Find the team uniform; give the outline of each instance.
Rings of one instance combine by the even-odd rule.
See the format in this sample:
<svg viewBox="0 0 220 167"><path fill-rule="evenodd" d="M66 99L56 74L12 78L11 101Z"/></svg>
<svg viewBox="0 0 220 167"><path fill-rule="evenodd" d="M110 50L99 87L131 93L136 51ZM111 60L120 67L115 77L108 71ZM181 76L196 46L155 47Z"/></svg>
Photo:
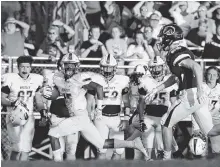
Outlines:
<svg viewBox="0 0 220 167"><path fill-rule="evenodd" d="M122 98L123 94L128 93L129 82L129 78L127 76L121 75L114 75L114 76L111 80L107 81L107 79L102 75L97 75L92 78L94 82L98 83L103 86L103 90L104 94L103 100L102 119L100 120L94 120L94 123L101 135L104 139L113 138L124 140L124 132L120 131L119 132L119 127L121 120L120 115L122 102ZM116 149L117 154L122 154L124 151L123 147L120 149ZM106 153L107 149L100 149L99 151L102 153Z"/></svg>
<svg viewBox="0 0 220 167"><path fill-rule="evenodd" d="M50 111L51 115L52 113L51 122L56 122L52 119L55 119L56 117L69 117L69 112L68 114L67 108L65 102L64 96L60 95L55 101L54 99L51 103L51 100L46 100L47 107L51 110ZM66 154L76 155L75 154L78 142L79 136L78 132L77 132L70 135L59 138L60 143L62 152L66 152ZM54 74L55 76L58 72L58 70L54 71L44 71L44 85L48 85L52 87L54 86ZM50 125L53 126L53 125L54 124ZM55 114L56 116L54 116Z"/></svg>
<svg viewBox="0 0 220 167"><path fill-rule="evenodd" d="M13 122L13 117L11 117L11 116L13 112L13 107L7 107L7 112L9 113L6 118L7 129L10 140L12 144L12 150L14 151L21 152L19 151L26 152L30 152L32 147L32 143L34 135L34 130L35 121L33 113L34 101L35 94L43 85L43 77L40 75L31 73L25 81L19 74L15 73L7 73L2 76L2 87L7 87L8 89L8 96L9 100L14 101L18 99L25 103L29 111L27 114L29 116L26 123L22 126L14 126L12 122Z"/></svg>
<svg viewBox="0 0 220 167"><path fill-rule="evenodd" d="M209 110L211 114L214 126L215 125L220 123L220 85L218 82L217 85L213 88L212 89L206 84L204 84L204 91L208 94L209 102ZM211 145L213 154L214 153L220 153L220 144L219 146L220 140L220 136L216 136L214 137L210 137ZM193 122L195 130L199 129L198 125L197 124Z"/></svg>
<svg viewBox="0 0 220 167"><path fill-rule="evenodd" d="M148 128L143 132L142 136L142 140L145 147L146 148L151 148L149 149L155 148L158 150L163 150L162 130L161 129L161 119L164 114L167 113L168 109L171 105L170 99L171 97L175 97L175 93L178 88L178 87L175 83L175 85L168 87L161 91L156 94L152 101L146 101L146 106L144 116L144 122ZM152 78L145 77L142 81L140 85L140 86L144 88L146 92L150 91L154 88L166 81L170 76L168 75L163 77L162 81L159 82ZM138 115L134 116L132 123L133 122L135 122L140 119ZM151 82L152 86L149 87L150 82L148 81L152 80Z"/></svg>
<svg viewBox="0 0 220 167"><path fill-rule="evenodd" d="M211 115L208 110L208 101L203 104L199 104L197 97L197 90L196 79L194 75L192 70L186 68L181 66L180 63L182 60L189 59L194 59L194 57L193 53L186 48L181 46L178 47L170 51L169 52L167 56L167 63L169 67L171 72L178 77L179 81L179 92L180 90L179 99L181 99L177 101L177 104L173 105L169 110L168 114L165 114L162 119L162 124L166 127L172 127L177 123L188 116L188 115L193 114L194 117L199 126L203 132L205 134L209 134L208 133L213 127L212 119Z"/></svg>
<svg viewBox="0 0 220 167"><path fill-rule="evenodd" d="M53 125L50 129L48 135L57 138L61 138L59 137L70 135L75 133L81 131L81 133L85 138L87 140L92 143L92 144L98 148L102 148L104 144L105 141L101 136L97 129L91 121L88 115L87 106L87 102L85 96L86 92L87 94L87 89L83 88L83 86L88 84L92 81L92 77L93 73L79 73L74 75L70 78L66 80L65 81L64 74L61 72L57 72L54 76L54 83L56 88L59 92L60 94L64 96L66 105L69 112L70 116L69 118L60 118L53 114L51 120Z"/></svg>

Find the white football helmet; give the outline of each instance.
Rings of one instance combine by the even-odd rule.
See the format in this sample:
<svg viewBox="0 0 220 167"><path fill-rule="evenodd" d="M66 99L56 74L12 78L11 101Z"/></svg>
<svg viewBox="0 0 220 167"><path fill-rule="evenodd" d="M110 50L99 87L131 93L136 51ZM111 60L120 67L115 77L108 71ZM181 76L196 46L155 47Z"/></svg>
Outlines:
<svg viewBox="0 0 220 167"><path fill-rule="evenodd" d="M146 75L148 70L147 66L140 64L135 67L133 72L130 77L130 82L134 84L135 85L139 85L140 83L140 81L139 81L142 76Z"/></svg>
<svg viewBox="0 0 220 167"><path fill-rule="evenodd" d="M28 114L29 110L26 105L25 103L21 102L15 107L14 106L14 110L12 110L9 114L9 119L14 127L18 126L22 126L22 125L26 124L27 121L29 117Z"/></svg>
<svg viewBox="0 0 220 167"><path fill-rule="evenodd" d="M192 154L197 155L202 155L205 151L207 147L206 141L201 138L202 137L197 136L196 137L192 137L189 142L189 146L190 150L192 153Z"/></svg>
<svg viewBox="0 0 220 167"><path fill-rule="evenodd" d="M163 60L160 56L155 56L155 58L153 60L149 61L148 67L149 65L149 70L153 78L156 79L164 75L165 75L165 62Z"/></svg>
<svg viewBox="0 0 220 167"><path fill-rule="evenodd" d="M109 55L111 54L108 55L103 57L100 62L100 72L105 78L109 80L114 77L114 76L116 72L117 66L117 62L113 55Z"/></svg>
<svg viewBox="0 0 220 167"><path fill-rule="evenodd" d="M65 79L67 79L71 78L74 74L78 73L80 65L80 62L78 57L73 53L69 53L65 55L64 55L60 63L61 69L61 70L63 73L65 77Z"/></svg>

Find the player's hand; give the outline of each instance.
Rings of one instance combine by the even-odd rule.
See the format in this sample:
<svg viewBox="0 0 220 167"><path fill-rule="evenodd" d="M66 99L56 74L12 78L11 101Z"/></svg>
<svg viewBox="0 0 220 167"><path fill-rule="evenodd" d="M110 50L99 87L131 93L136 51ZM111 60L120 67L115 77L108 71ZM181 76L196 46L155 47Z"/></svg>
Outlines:
<svg viewBox="0 0 220 167"><path fill-rule="evenodd" d="M93 44L95 45L92 45L89 49L95 52L95 50L96 52L99 46L98 44Z"/></svg>
<svg viewBox="0 0 220 167"><path fill-rule="evenodd" d="M206 103L207 101L207 96L203 90L202 88L198 88L197 91L197 98L199 103L202 104Z"/></svg>
<svg viewBox="0 0 220 167"><path fill-rule="evenodd" d="M147 102L152 101L155 96L155 94L159 91L155 88L145 96L145 102Z"/></svg>
<svg viewBox="0 0 220 167"><path fill-rule="evenodd" d="M11 101L11 106L15 108L23 102L19 99L18 99L16 100L12 102Z"/></svg>
<svg viewBox="0 0 220 167"><path fill-rule="evenodd" d="M140 126L139 131L144 132L147 128L146 123L145 125L144 120L140 120L139 122Z"/></svg>
<svg viewBox="0 0 220 167"><path fill-rule="evenodd" d="M96 120L101 120L102 118L102 109L100 109L96 108L94 116L95 121Z"/></svg>
<svg viewBox="0 0 220 167"><path fill-rule="evenodd" d="M39 126L45 126L49 124L52 125L50 118L51 116L49 112L45 109L41 109L43 110L40 110L41 118L39 122Z"/></svg>
<svg viewBox="0 0 220 167"><path fill-rule="evenodd" d="M128 127L129 123L129 121L127 120L121 120L121 121L118 127L119 129L119 131L123 131L124 130Z"/></svg>
<svg viewBox="0 0 220 167"><path fill-rule="evenodd" d="M48 86L44 86L41 90L42 96L47 99L51 97L52 95L52 87L47 85Z"/></svg>

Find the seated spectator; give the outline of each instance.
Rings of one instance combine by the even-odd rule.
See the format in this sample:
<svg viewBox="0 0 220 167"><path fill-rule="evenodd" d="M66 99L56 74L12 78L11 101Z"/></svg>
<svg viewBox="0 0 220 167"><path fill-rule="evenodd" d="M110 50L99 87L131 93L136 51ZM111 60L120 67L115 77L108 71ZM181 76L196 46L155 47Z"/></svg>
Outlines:
<svg viewBox="0 0 220 167"><path fill-rule="evenodd" d="M208 31L208 24L207 20L203 20L205 21L200 21L199 23L199 27L197 28L191 29L186 38L188 40L194 44L198 46L204 47L205 45L206 38ZM198 57L202 56L201 55L201 51L196 51L196 50L192 52Z"/></svg>
<svg viewBox="0 0 220 167"><path fill-rule="evenodd" d="M106 45L108 53L114 56L118 62L118 65L124 65L124 56L126 55L127 49L127 41L125 39L121 38L123 30L122 29L120 26L116 26L112 28L112 38L106 41ZM121 74L125 74L125 72L122 68L122 70L117 70L117 72Z"/></svg>
<svg viewBox="0 0 220 167"><path fill-rule="evenodd" d="M105 29L109 33L111 33L112 28L116 25L120 25L121 23L121 15L119 6L113 1L106 1L104 5L104 7L106 11L106 16L103 16L102 19L102 23Z"/></svg>
<svg viewBox="0 0 220 167"><path fill-rule="evenodd" d="M144 33L144 37L148 44L149 45L153 48L153 46L154 48L157 40L157 39L152 36L153 28L149 26L145 26L147 27L144 27L143 31Z"/></svg>
<svg viewBox="0 0 220 167"><path fill-rule="evenodd" d="M56 62L61 56L67 53L67 48L65 42L67 42L71 40L75 32L74 31L72 28L62 22L58 20L55 20L49 28L47 36L41 45L38 51L37 52L37 56L42 57L47 57L52 61ZM60 28L63 27L66 32L67 33L60 33Z"/></svg>
<svg viewBox="0 0 220 167"><path fill-rule="evenodd" d="M1 35L1 42L2 50L2 54L5 58L10 57L18 57L24 55L24 42L26 37L27 39L29 29L29 25L23 22L19 21L12 17L9 17L6 21L4 25L4 30ZM19 26L19 28L15 27L18 26ZM20 28L22 29L19 29Z"/></svg>
<svg viewBox="0 0 220 167"><path fill-rule="evenodd" d="M210 43L206 43L204 50L203 56L201 56L205 59L220 59L220 24L217 24L216 30L216 34L213 37L211 42ZM218 63L207 63L207 65L218 65ZM219 64L220 66L220 63Z"/></svg>
<svg viewBox="0 0 220 167"><path fill-rule="evenodd" d="M136 33L135 38L135 43L129 45L126 56L126 58L131 59L141 59L139 60L135 60L129 63L129 66L135 66L139 64L142 64L147 65L149 60L154 58L154 52L152 48L147 42L144 38L144 34L140 31ZM128 71L128 75L132 73L133 71L133 69L129 69Z"/></svg>
<svg viewBox="0 0 220 167"><path fill-rule="evenodd" d="M108 54L106 49L103 43L99 41L100 33L100 27L96 26L92 26L90 30L90 39L88 41L84 41L81 46L81 57L84 58L103 58L101 57ZM100 61L82 61L83 64L89 64L98 65Z"/></svg>
<svg viewBox="0 0 220 167"><path fill-rule="evenodd" d="M208 32L213 33L211 34L215 34L216 32L216 28L214 20L211 19L207 17L207 10L206 6L201 5L198 9L197 14L197 16L192 16L191 14L191 17L187 23L182 24L181 27L183 31L185 36L187 35L190 30L194 28L198 28L199 24L199 21L202 21L207 20L209 26L208 28Z"/></svg>

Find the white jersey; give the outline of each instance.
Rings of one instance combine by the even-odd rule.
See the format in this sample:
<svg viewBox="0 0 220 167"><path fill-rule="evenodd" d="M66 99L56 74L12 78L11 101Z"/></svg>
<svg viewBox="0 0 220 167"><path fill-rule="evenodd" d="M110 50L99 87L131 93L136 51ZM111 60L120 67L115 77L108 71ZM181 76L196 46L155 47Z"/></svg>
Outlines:
<svg viewBox="0 0 220 167"><path fill-rule="evenodd" d="M123 89L130 87L129 86L129 77L122 75L116 75L109 81L106 80L104 76L98 74L94 76L93 75L92 80L97 83L98 83L103 86L104 97L103 98L103 105L121 105L122 99L122 93Z"/></svg>
<svg viewBox="0 0 220 167"><path fill-rule="evenodd" d="M19 74L15 73L7 73L2 76L2 87L8 87L10 91L9 94L8 98L12 101L14 101L18 99L18 98L24 102L31 113L33 112L33 105L35 93L37 90L43 86L43 76L37 74L31 73L27 79L23 79ZM10 111L13 109L11 107L7 107L7 110Z"/></svg>
<svg viewBox="0 0 220 167"><path fill-rule="evenodd" d="M178 86L179 85L175 84L171 86L166 88L161 91L157 93L152 101L147 103L147 104L152 105L163 105L169 107L171 105L170 100L170 95L171 91L175 90L176 91L178 90ZM164 77L162 81L159 82L155 80L157 83L156 82L155 87L159 86L160 85L166 81L170 76L171 75L168 75Z"/></svg>
<svg viewBox="0 0 220 167"><path fill-rule="evenodd" d="M212 89L206 84L202 85L204 86L204 90L208 96L209 100L209 109L212 115L212 117L214 117L220 119L220 113L219 115L220 109L220 85L218 82L217 85ZM215 112L212 111L217 111Z"/></svg>
<svg viewBox="0 0 220 167"><path fill-rule="evenodd" d="M69 79L65 80L64 78L64 74L60 72L56 72L54 75L54 83L61 95L63 95L65 99L65 102L70 113L70 115L72 114L77 115L88 114L87 109L86 111L87 105L87 101L85 95L87 91L87 89L83 88L83 86L89 84L92 80L92 75L94 75L94 73L89 72L85 72L76 74Z"/></svg>

